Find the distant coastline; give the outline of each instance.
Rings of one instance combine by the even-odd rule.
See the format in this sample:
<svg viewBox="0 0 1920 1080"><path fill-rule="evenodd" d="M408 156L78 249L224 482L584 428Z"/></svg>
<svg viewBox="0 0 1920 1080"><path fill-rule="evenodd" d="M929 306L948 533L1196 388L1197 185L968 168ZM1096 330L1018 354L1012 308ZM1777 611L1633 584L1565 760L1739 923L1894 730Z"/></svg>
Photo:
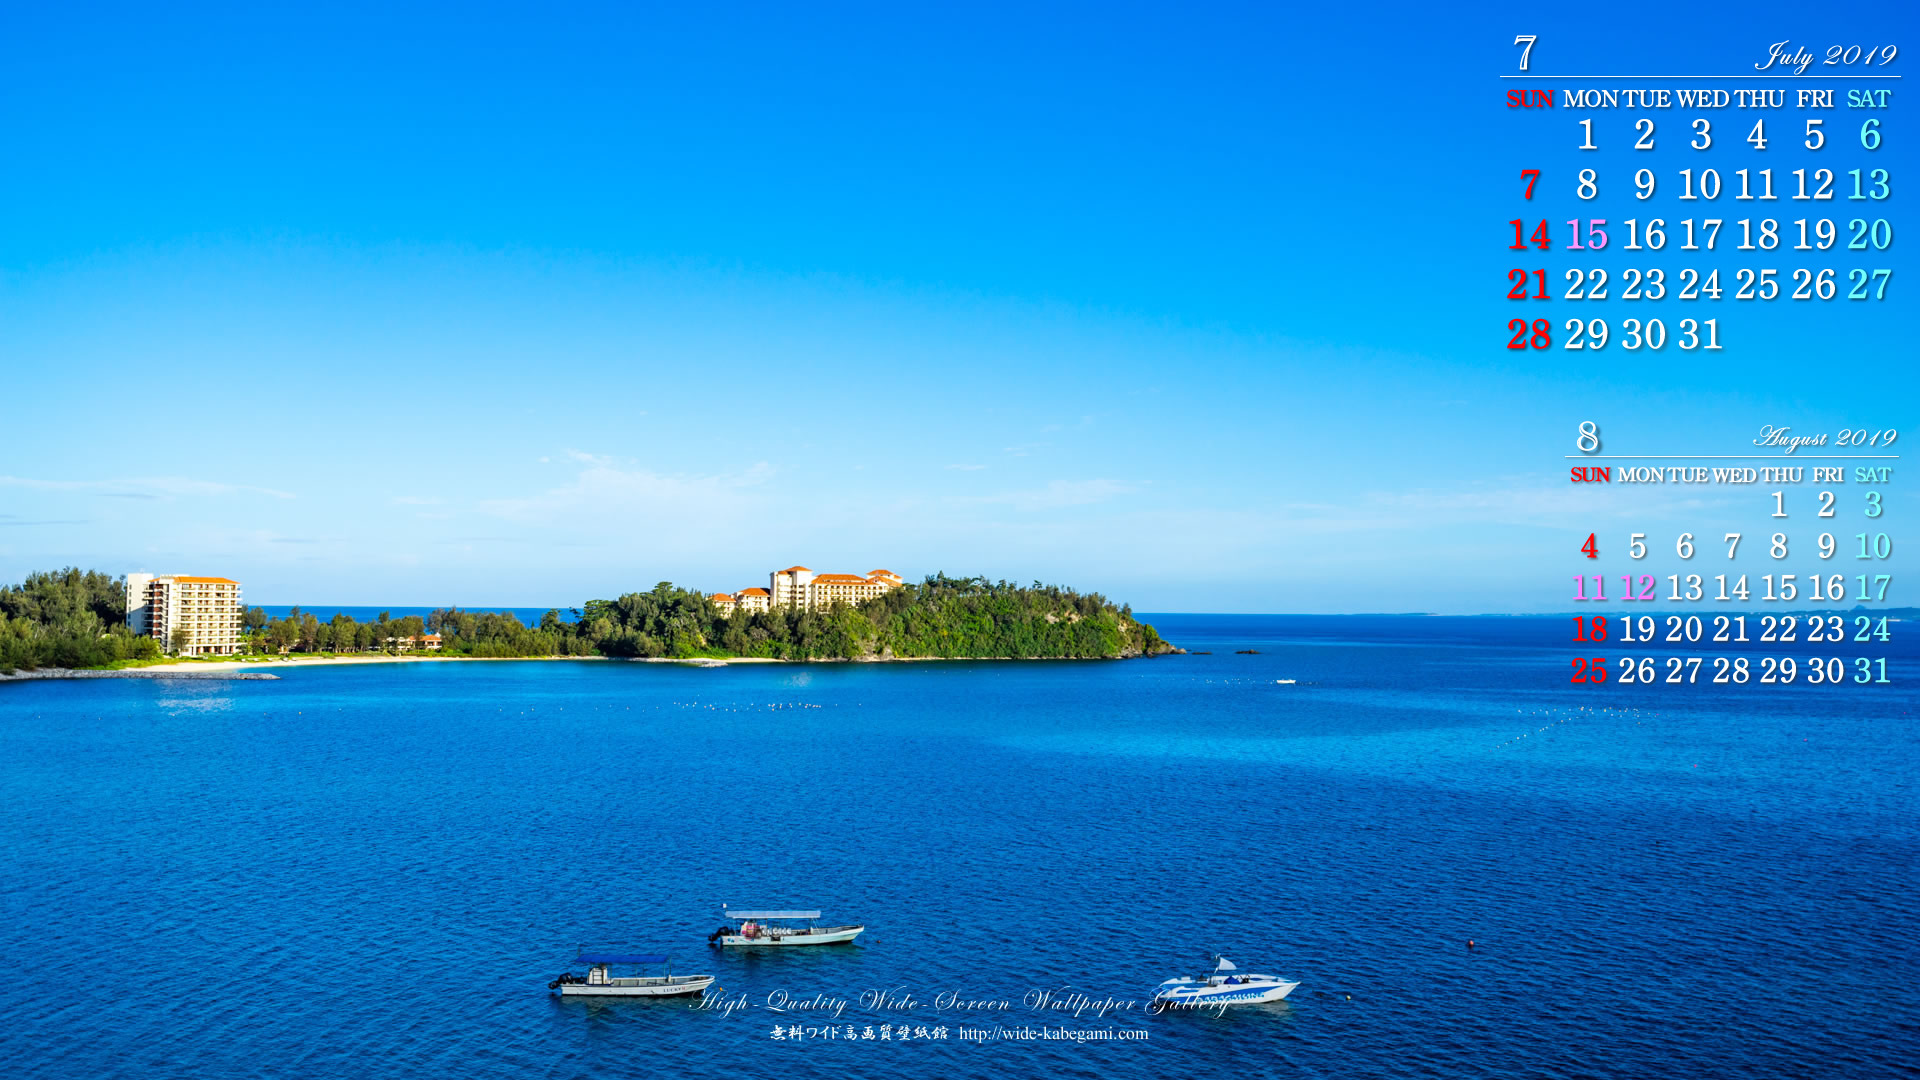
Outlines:
<svg viewBox="0 0 1920 1080"><path fill-rule="evenodd" d="M0 673L46 669L172 669L208 673L276 663L350 663L472 659L610 658L703 662L1072 659L1123 659L1179 652L1125 604L1060 586L933 575L911 584L884 570L867 577L812 573L798 566L775 574L774 589L710 595L661 582L652 589L589 602L565 616L551 608L532 623L509 613L446 608L397 616L384 608L368 623L338 609L328 621L294 607L280 618L241 603L239 582L221 577L140 574L122 578L74 569L29 575L25 584L0 588Z"/></svg>

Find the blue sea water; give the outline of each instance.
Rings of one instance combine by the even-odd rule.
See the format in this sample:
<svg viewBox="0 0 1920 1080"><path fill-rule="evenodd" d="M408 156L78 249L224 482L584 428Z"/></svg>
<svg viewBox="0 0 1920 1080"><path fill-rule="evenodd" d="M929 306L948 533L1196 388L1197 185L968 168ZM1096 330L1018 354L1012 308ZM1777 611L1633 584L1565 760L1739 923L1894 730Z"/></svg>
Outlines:
<svg viewBox="0 0 1920 1080"><path fill-rule="evenodd" d="M1155 616L1166 637L1205 654L1120 662L684 666L619 662L479 662L297 669L274 681L30 682L0 686L0 1061L9 1077L597 1077L661 1073L739 1077L1594 1076L1908 1076L1920 1052L1920 900L1916 900L1915 646L1896 628L1890 686L1579 686L1568 683L1568 621L1553 618L1251 617ZM1246 968L1303 980L1288 1002L1211 1015L1033 1013L1022 1000L1039 989L1139 1002L1159 979L1196 972L1214 950ZM579 1003L546 991L580 945L672 953L677 971L716 973L733 1013L674 1002ZM721 905L818 908L872 927L856 946L767 954L707 949ZM960 1041L960 1028L1145 1034L1145 1039ZM779 996L847 1001L842 1014L767 1008ZM935 1008L944 993L1012 1003L1006 1012ZM861 1037L899 1024L949 1032L945 1040ZM912 1011L862 1005L873 989L917 998ZM837 1037L772 1038L832 1023Z"/></svg>
<svg viewBox="0 0 1920 1080"><path fill-rule="evenodd" d="M324 605L297 605L303 614L311 613L322 622L328 622L337 614L345 614L358 623L375 623L383 612L393 619L415 614L425 619L437 608L412 606ZM543 615L549 610L557 610L562 619L573 621L578 618L577 608L555 605L533 607L505 605L482 606L466 605L440 605L440 607L458 606L461 610L476 612L500 612L512 614L528 626L538 626ZM269 617L282 618L289 616L295 605L259 605Z"/></svg>

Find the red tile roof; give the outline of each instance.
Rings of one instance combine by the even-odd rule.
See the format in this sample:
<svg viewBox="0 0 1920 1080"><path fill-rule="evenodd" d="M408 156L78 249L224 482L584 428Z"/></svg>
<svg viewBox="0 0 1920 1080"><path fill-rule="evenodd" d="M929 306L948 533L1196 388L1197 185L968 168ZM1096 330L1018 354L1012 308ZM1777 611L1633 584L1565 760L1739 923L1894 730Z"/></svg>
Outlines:
<svg viewBox="0 0 1920 1080"><path fill-rule="evenodd" d="M240 584L230 579L219 577L184 576L175 575L172 580L179 582L225 584Z"/></svg>
<svg viewBox="0 0 1920 1080"><path fill-rule="evenodd" d="M756 588L747 588L739 591L738 596L765 596L770 595L766 589Z"/></svg>
<svg viewBox="0 0 1920 1080"><path fill-rule="evenodd" d="M715 593L709 598L716 603L731 603L735 602L734 597L729 594L721 593Z"/></svg>
<svg viewBox="0 0 1920 1080"><path fill-rule="evenodd" d="M806 572L811 573L811 569L797 565L778 572L783 573Z"/></svg>
<svg viewBox="0 0 1920 1080"><path fill-rule="evenodd" d="M815 583L868 583L868 579L859 575L838 573L818 574L814 579Z"/></svg>

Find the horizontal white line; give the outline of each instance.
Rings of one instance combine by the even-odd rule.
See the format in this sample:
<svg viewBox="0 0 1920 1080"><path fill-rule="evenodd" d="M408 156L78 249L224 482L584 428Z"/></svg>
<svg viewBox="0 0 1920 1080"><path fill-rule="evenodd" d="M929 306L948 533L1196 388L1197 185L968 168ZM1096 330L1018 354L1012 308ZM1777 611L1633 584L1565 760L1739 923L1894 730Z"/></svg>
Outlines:
<svg viewBox="0 0 1920 1080"><path fill-rule="evenodd" d="M1504 79L1640 79L1654 78L1677 79L1758 78L1780 81L1791 81L1805 79L1901 79L1900 75L1808 75L1788 76L1755 72L1750 75L1502 75L1497 77Z"/></svg>
<svg viewBox="0 0 1920 1080"><path fill-rule="evenodd" d="M1769 454L1568 454L1569 461L1593 461L1602 457L1609 459L1619 459L1623 457L1713 457L1736 457L1753 461L1791 461L1808 457L1821 457L1825 459L1863 457L1886 457L1899 461L1900 454L1796 454L1792 456Z"/></svg>

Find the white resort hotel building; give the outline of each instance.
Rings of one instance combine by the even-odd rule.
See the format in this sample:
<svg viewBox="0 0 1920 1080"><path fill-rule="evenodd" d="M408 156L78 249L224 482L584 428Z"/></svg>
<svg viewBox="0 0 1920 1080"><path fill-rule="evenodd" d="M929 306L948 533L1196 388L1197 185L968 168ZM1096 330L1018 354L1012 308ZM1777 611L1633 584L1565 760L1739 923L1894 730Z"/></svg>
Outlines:
<svg viewBox="0 0 1920 1080"><path fill-rule="evenodd" d="M825 609L836 603L855 604L878 596L903 584L903 578L889 570L872 570L865 575L838 573L817 573L798 565L770 573L770 589L748 588L732 594L715 593L710 597L723 614L731 616L735 611L765 611L777 606L793 606L805 609Z"/></svg>
<svg viewBox="0 0 1920 1080"><path fill-rule="evenodd" d="M126 575L126 606L128 627L136 634L156 638L164 650L172 650L178 640L180 655L232 655L239 652L243 611L240 584L228 578L134 573Z"/></svg>

